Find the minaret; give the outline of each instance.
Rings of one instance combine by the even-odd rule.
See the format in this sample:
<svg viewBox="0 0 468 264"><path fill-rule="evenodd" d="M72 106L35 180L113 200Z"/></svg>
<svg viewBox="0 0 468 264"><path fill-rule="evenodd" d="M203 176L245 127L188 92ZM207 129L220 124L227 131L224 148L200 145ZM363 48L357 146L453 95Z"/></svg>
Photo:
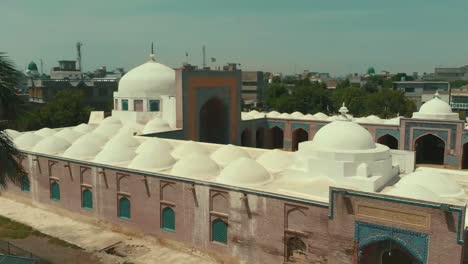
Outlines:
<svg viewBox="0 0 468 264"><path fill-rule="evenodd" d="M154 44L152 41L151 46L150 61L156 61L156 59L154 53Z"/></svg>
<svg viewBox="0 0 468 264"><path fill-rule="evenodd" d="M339 118L339 120L344 121L350 121L350 120L347 115L347 114L349 111L345 105L344 101L342 104L342 106L339 110L339 111L341 115Z"/></svg>

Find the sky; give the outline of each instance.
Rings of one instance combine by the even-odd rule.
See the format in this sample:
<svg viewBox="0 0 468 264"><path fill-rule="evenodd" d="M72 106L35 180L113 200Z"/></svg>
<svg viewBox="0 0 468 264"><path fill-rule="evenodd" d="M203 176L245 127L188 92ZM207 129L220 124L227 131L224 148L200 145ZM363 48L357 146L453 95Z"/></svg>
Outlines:
<svg viewBox="0 0 468 264"><path fill-rule="evenodd" d="M378 71L385 70L393 72L433 72L435 67L456 67L468 64L468 0L462 0L248 0L74 0L0 0L0 51L7 52L18 68L23 69L32 60L39 64L41 58L44 63L44 71L48 73L50 68L57 65L58 59L76 59L76 41L84 43L82 49L84 71L90 71L104 65L111 69L122 67L128 70L146 61L150 52L151 41L155 42L155 51L158 61L172 67L180 67L186 60L185 53L189 53L188 62L197 65L202 65L202 46L206 44L207 58L217 58L210 66L219 66L229 62L240 62L242 70L258 70L287 73L300 72L304 70L327 72L337 76L349 73L363 73L371 65Z"/></svg>

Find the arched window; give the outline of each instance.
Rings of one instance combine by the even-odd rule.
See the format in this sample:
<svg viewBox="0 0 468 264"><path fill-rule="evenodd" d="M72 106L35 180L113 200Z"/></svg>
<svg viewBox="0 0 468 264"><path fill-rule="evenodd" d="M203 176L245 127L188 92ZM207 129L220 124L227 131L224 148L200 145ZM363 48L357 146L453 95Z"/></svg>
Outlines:
<svg viewBox="0 0 468 264"><path fill-rule="evenodd" d="M128 111L128 101L127 99L123 99L122 102L122 110L124 111Z"/></svg>
<svg viewBox="0 0 468 264"><path fill-rule="evenodd" d="M227 244L227 231L228 233L227 227L227 223L224 221L220 219L216 219L212 224L212 241L221 243L226 244Z"/></svg>
<svg viewBox="0 0 468 264"><path fill-rule="evenodd" d="M175 213L173 209L169 207L167 207L163 209L162 214L162 229L168 231L175 232Z"/></svg>
<svg viewBox="0 0 468 264"><path fill-rule="evenodd" d="M92 209L93 207L93 198L92 193L89 189L85 189L82 194L82 207L86 209Z"/></svg>
<svg viewBox="0 0 468 264"><path fill-rule="evenodd" d="M59 183L54 181L51 185L51 199L57 201L61 200L60 199L60 188Z"/></svg>
<svg viewBox="0 0 468 264"><path fill-rule="evenodd" d="M119 199L118 210L118 214L119 218L126 219L128 220L131 219L131 204L129 199L125 197L123 197Z"/></svg>
<svg viewBox="0 0 468 264"><path fill-rule="evenodd" d="M30 182L29 177L25 176L22 180L21 188L23 192L30 192Z"/></svg>

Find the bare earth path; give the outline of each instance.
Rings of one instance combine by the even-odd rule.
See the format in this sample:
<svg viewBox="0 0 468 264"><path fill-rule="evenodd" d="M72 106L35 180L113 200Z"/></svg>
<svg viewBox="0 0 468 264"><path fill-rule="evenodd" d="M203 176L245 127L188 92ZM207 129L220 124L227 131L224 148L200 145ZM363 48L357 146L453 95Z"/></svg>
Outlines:
<svg viewBox="0 0 468 264"><path fill-rule="evenodd" d="M154 237L132 237L95 225L78 221L32 206L21 203L15 201L4 197L0 197L0 215L29 226L43 233L60 239L84 249L82 258L87 259L96 259L96 263L132 263L136 264L145 263L153 263L170 264L179 263L184 264L217 263L215 260L199 252L186 248L177 248L167 247L163 245ZM17 241L18 246L22 246L33 253L38 252L44 254L43 250L44 246L40 243L34 243L34 239L27 241ZM61 253L56 250L47 252L47 254L77 254L76 258L80 258L80 254L65 248ZM118 243L112 254L97 251L115 243Z"/></svg>

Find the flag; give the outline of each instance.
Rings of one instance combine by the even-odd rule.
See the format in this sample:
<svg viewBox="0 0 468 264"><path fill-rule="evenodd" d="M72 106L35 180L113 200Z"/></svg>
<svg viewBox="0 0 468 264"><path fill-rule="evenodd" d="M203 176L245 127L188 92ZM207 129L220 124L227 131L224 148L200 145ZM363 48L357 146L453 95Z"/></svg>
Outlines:
<svg viewBox="0 0 468 264"><path fill-rule="evenodd" d="M211 62L216 62L216 58L212 57L211 60Z"/></svg>

